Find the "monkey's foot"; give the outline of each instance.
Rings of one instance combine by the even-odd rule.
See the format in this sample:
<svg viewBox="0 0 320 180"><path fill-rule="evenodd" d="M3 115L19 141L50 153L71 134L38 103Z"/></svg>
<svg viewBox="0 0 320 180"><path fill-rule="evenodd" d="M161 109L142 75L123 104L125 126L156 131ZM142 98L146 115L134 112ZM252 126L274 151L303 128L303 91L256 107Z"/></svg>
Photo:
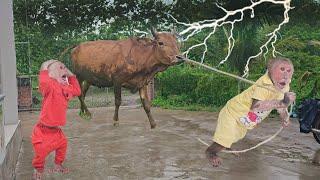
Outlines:
<svg viewBox="0 0 320 180"><path fill-rule="evenodd" d="M217 156L216 152L211 149L210 148L215 144L211 145L212 146L208 147L205 153L207 158L208 159L210 164L214 167L217 167L221 165L222 164L222 160L221 158Z"/></svg>
<svg viewBox="0 0 320 180"><path fill-rule="evenodd" d="M40 172L36 170L34 170L34 172L32 176L32 180L42 180L43 172Z"/></svg>
<svg viewBox="0 0 320 180"><path fill-rule="evenodd" d="M208 159L210 163L213 167L219 167L222 163L222 159L219 157L215 155L214 155L210 157L208 157Z"/></svg>
<svg viewBox="0 0 320 180"><path fill-rule="evenodd" d="M55 164L54 171L54 172L63 173L64 174L69 173L69 169L65 167L64 167L61 165Z"/></svg>

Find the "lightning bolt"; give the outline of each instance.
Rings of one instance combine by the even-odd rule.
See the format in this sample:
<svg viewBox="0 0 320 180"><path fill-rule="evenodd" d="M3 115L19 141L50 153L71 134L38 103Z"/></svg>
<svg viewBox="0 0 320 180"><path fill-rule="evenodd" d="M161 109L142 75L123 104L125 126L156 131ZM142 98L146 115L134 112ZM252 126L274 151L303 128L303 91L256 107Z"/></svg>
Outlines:
<svg viewBox="0 0 320 180"><path fill-rule="evenodd" d="M289 22L289 17L288 12L294 8L290 6L291 0L261 0L254 2L251 0L251 5L233 11L229 11L217 4L216 3L217 7L224 11L225 15L218 19L205 20L192 23L188 23L180 22L175 18L171 15L168 15L178 24L182 25L186 27L186 28L178 34L182 36L187 36L181 41L186 41L190 38L196 35L206 28L213 29L203 40L203 42L194 45L188 48L183 54L187 57L191 50L195 48L203 46L204 50L202 53L201 63L203 63L206 54L208 50L207 43L208 39L216 32L217 28L227 25L230 25L231 27L228 31L227 39L228 43L228 50L227 54L224 59L220 60L219 66L227 61L234 47L235 40L234 38L233 31L236 23L242 21L244 16L244 11L251 11L250 17L253 18L255 17L254 8L259 5L263 3L270 3L282 5L284 8L283 17L283 21L270 33L266 35L268 38L264 44L260 46L260 50L256 55L250 56L247 60L244 72L243 73L243 77L247 77L249 73L249 65L252 59L256 58L262 55L266 58L266 54L270 51L268 47L272 46L272 54L274 58L277 54L281 54L276 49L274 45L278 39L278 35L279 31L283 25ZM240 17L234 18L234 16L240 12ZM227 21L228 17L229 18L233 18L235 19Z"/></svg>
<svg viewBox="0 0 320 180"><path fill-rule="evenodd" d="M147 33L147 32L136 29L133 29L134 32L138 34L142 34L138 37L143 37L149 35L149 33Z"/></svg>

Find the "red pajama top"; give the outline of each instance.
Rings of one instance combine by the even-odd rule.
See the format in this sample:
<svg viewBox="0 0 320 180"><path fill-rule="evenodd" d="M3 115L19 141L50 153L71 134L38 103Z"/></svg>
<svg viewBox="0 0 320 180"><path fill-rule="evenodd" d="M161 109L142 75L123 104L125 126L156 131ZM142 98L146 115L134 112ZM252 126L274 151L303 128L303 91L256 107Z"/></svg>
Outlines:
<svg viewBox="0 0 320 180"><path fill-rule="evenodd" d="M39 80L39 90L43 97L41 110L39 122L47 126L62 126L66 124L66 111L68 107L68 102L72 97L81 95L81 91L79 83L75 76L68 77L69 85L63 85L54 79L50 78L47 70L42 70L44 71L40 71Z"/></svg>

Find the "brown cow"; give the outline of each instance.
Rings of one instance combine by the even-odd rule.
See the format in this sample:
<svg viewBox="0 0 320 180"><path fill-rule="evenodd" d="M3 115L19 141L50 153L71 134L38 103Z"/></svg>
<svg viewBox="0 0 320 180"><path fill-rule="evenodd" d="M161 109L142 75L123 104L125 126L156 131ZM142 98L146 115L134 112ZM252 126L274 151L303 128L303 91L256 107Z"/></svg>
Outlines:
<svg viewBox="0 0 320 180"><path fill-rule="evenodd" d="M156 124L150 112L151 102L147 94L147 85L157 72L164 71L169 67L182 61L177 58L180 52L176 36L172 33L163 32L159 33L152 29L153 39L145 38L132 38L124 40L112 41L114 40L101 40L82 43L73 49L71 55L74 68L74 73L76 74L81 85L82 93L79 99L81 103L81 108L80 115L91 118L91 114L87 108L84 101L86 93L90 85L101 87L114 87L115 100L114 125L118 125L118 112L121 101L121 89L122 87L130 89L132 93L139 91L142 104L150 122L151 128L155 128Z"/></svg>

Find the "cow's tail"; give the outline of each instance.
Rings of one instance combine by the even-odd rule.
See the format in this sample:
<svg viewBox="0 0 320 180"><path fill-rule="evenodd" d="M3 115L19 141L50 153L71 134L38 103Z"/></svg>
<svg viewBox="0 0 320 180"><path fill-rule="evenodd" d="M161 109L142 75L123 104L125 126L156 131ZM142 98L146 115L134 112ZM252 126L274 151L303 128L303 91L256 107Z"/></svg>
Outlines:
<svg viewBox="0 0 320 180"><path fill-rule="evenodd" d="M71 49L76 47L77 46L79 45L73 45L71 46L70 46L66 48L61 52L59 56L59 60L62 60L65 54Z"/></svg>
<svg viewBox="0 0 320 180"><path fill-rule="evenodd" d="M69 59L64 61L63 58L68 51L73 48L77 47L79 45L73 45L71 46L70 46L66 48L61 52L59 56L59 60L65 64L71 71L74 71L73 62L72 64L69 58L67 58Z"/></svg>

